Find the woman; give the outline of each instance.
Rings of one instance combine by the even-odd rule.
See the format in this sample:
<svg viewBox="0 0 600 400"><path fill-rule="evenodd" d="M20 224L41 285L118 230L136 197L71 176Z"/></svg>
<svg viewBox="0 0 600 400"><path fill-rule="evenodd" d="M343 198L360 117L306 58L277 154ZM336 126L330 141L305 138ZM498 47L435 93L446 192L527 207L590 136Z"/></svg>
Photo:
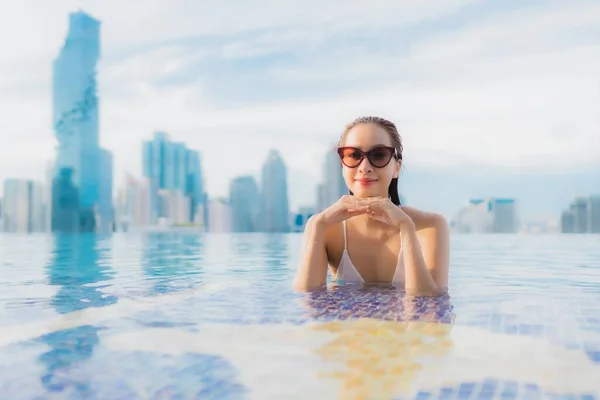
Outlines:
<svg viewBox="0 0 600 400"><path fill-rule="evenodd" d="M304 252L294 280L294 288L298 291L311 291L323 287L326 281L328 265L334 280L355 283L387 283L403 287L409 293L420 296L436 296L446 292L448 283L449 257L449 228L445 219L440 215L399 205L397 183L402 161L402 142L396 126L391 122L379 117L361 117L349 124L341 136L338 151L342 164L343 177L350 192L325 210L312 216L307 222L304 235Z"/></svg>

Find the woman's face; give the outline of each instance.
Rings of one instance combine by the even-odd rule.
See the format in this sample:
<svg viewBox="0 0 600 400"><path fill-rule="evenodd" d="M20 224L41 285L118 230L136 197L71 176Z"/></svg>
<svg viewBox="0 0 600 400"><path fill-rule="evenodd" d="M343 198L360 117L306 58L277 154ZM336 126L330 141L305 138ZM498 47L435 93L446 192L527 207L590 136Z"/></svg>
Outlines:
<svg viewBox="0 0 600 400"><path fill-rule="evenodd" d="M390 136L385 129L376 124L368 123L356 125L348 132L341 148L342 169L344 179L348 188L353 192L356 197L373 197L378 196L387 197L389 184L393 178L397 178L400 170L400 162L393 155L393 146ZM370 159L365 155L366 151L370 155Z"/></svg>

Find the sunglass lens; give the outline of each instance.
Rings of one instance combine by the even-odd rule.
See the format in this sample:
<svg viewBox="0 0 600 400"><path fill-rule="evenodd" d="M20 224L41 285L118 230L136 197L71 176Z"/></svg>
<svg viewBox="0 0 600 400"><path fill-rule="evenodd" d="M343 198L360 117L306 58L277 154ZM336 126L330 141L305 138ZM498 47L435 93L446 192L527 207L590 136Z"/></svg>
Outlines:
<svg viewBox="0 0 600 400"><path fill-rule="evenodd" d="M389 149L385 148L373 149L369 154L369 160L372 165L376 167L382 167L386 165L390 160L394 153Z"/></svg>
<svg viewBox="0 0 600 400"><path fill-rule="evenodd" d="M357 149L353 149L347 148L349 149L343 149L340 154L342 162L347 166L349 167L353 167L357 166L360 162L362 158L363 154Z"/></svg>

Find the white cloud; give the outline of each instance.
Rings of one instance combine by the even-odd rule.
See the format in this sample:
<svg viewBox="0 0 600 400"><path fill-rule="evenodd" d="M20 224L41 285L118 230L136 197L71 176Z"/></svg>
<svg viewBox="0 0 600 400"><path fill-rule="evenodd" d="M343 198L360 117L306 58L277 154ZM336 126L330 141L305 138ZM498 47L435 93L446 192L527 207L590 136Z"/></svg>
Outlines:
<svg viewBox="0 0 600 400"><path fill-rule="evenodd" d="M338 136L345 123L361 114L378 114L396 121L405 139L406 161L417 165L449 165L459 160L496 165L563 169L596 162L600 142L600 38L598 24L600 8L596 2L551 3L548 7L533 7L475 17L457 28L425 31L391 42L385 29L413 28L421 22L450 15L465 4L481 2L438 0L425 7L415 2L374 1L370 4L358 0L335 7L316 1L291 1L268 4L229 1L209 6L194 1L127 3L91 1L83 2L84 9L103 21L103 60L100 68L101 120L102 144L115 152L118 181L124 170L140 173L141 141L163 128L175 138L202 150L210 194L224 195L232 175L258 171L269 147L279 147L291 168L318 178L322 166L315 161ZM0 94L0 131L11 135L0 135L0 178L38 171L34 178L43 177L45 162L54 152L50 120L50 62L61 46L67 26L67 14L78 2L65 0L51 3L5 2L0 6L0 23L7 32L0 40L0 88L39 81L40 94L27 99ZM273 86L294 83L324 88L320 92L294 99L223 105L214 102L201 76L193 77L182 84L162 85L156 84L218 57L242 62L256 56L265 56L291 49L303 49L293 61L266 66ZM362 34L378 43L403 44L404 48L372 48L348 39ZM206 35L220 39L218 44L203 46L193 42ZM336 48L326 47L332 35L343 39ZM121 59L131 49L139 50Z"/></svg>

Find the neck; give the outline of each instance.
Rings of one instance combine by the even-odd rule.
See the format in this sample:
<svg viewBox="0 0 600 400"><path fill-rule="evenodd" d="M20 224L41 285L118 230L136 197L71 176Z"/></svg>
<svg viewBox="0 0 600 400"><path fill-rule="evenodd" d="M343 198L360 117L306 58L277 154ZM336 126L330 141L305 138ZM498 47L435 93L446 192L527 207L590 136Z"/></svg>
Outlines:
<svg viewBox="0 0 600 400"><path fill-rule="evenodd" d="M375 220L366 215L360 215L352 218L352 223L358 228L362 230L366 230L377 229L377 230L384 229L388 229L389 227L388 225L380 221Z"/></svg>

